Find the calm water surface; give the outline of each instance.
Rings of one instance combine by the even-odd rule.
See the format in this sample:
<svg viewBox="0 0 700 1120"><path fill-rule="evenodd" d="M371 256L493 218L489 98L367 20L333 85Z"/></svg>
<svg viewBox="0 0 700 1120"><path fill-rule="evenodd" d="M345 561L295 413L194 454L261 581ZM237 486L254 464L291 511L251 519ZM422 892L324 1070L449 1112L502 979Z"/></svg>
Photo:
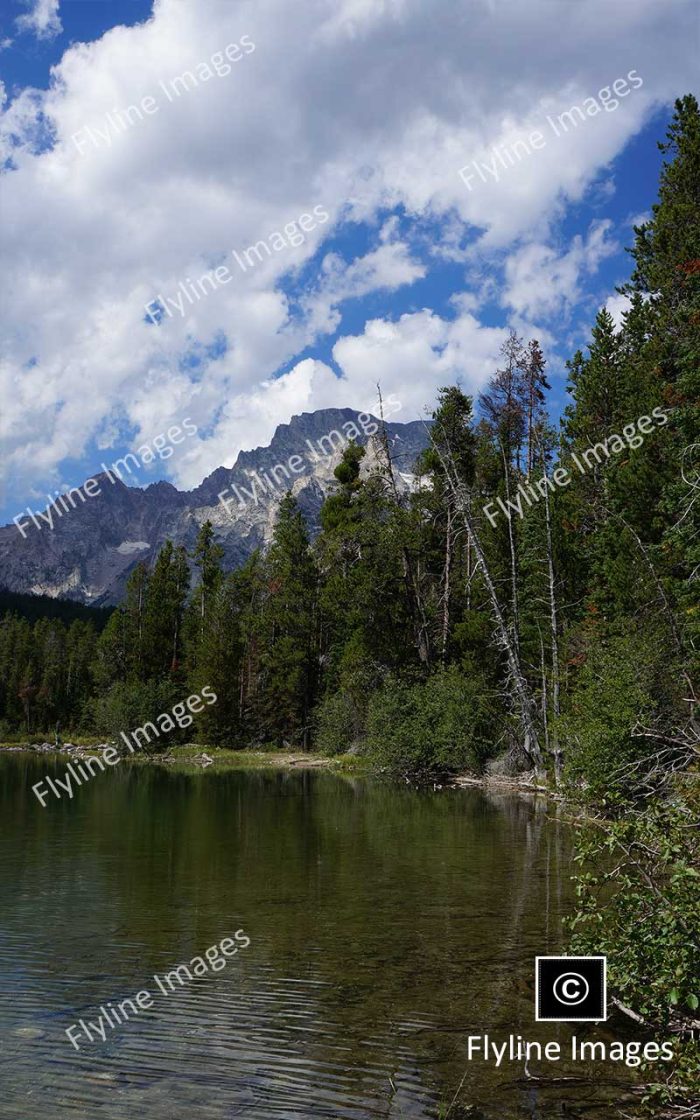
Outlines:
<svg viewBox="0 0 700 1120"><path fill-rule="evenodd" d="M560 949L560 918L571 906L569 829L519 798L488 795L476 790L423 792L317 772L251 772L189 776L154 767L115 769L77 790L73 801L53 799L42 809L30 789L54 765L43 756L0 754L0 1117L15 1120L128 1120L314 1118L426 1120L451 1101L464 1078L451 1120L602 1118L617 1115L630 1075L625 1069L532 1065L528 1081L521 1064L500 1069L466 1060L466 1036L487 1031L500 1042L511 1033L569 1045L569 1028L533 1022L533 957ZM202 977L167 998L159 994L152 976L168 972L242 927L252 940L222 971ZM80 1017L97 1021L101 1004L116 1004L146 988L156 997L152 1009L75 1051L63 1032ZM581 1023L579 1038L613 1037Z"/></svg>

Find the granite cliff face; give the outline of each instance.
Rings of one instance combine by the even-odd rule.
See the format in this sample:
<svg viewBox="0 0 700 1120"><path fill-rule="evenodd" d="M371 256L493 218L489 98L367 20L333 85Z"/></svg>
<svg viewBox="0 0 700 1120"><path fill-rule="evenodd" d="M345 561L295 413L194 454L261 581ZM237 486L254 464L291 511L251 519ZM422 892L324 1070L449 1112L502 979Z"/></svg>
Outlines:
<svg viewBox="0 0 700 1120"><path fill-rule="evenodd" d="M127 485L112 476L98 475L101 492L56 520L54 528L29 526L24 539L14 524L0 528L0 585L12 591L55 596L97 605L120 602L128 575L139 560L153 558L167 538L192 549L202 522L210 519L225 553L224 565L228 570L238 566L257 547L266 545L272 535L277 507L287 488L295 494L313 535L317 532L321 504L334 483L333 473L348 434L368 448L362 469L369 470L377 459L377 444L366 415L347 409L326 409L294 416L289 424L279 425L269 446L240 453L233 468L219 467L194 490L183 493L165 481L142 488ZM412 467L427 438L425 426L421 421L386 424L399 484L407 489L412 484ZM225 491L228 509L219 501L218 494Z"/></svg>

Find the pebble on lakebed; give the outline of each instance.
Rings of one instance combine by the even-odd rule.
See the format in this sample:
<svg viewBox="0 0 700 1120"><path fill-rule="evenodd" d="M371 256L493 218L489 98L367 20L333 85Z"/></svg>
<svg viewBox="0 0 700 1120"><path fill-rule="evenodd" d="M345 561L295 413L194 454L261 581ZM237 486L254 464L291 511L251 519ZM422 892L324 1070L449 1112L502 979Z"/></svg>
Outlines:
<svg viewBox="0 0 700 1120"><path fill-rule="evenodd" d="M111 1085L116 1085L120 1079L117 1074L108 1072L92 1071L85 1074L85 1080L98 1084Z"/></svg>

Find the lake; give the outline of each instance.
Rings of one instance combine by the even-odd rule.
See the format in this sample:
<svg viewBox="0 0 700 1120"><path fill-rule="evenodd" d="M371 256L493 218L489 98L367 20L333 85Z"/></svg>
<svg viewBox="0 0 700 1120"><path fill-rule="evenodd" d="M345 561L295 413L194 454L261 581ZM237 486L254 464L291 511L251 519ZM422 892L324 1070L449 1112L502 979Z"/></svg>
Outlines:
<svg viewBox="0 0 700 1120"><path fill-rule="evenodd" d="M415 1120L443 1115L463 1083L448 1120L608 1118L633 1075L625 1067L530 1063L528 1080L521 1061L500 1067L467 1058L467 1036L486 1032L499 1042L513 1034L570 1045L570 1026L534 1023L534 957L562 949L561 917L571 910L571 831L544 802L468 790L420 790L318 771L247 771L190 775L155 766L123 766L97 776L74 794L40 807L30 787L48 772L62 774L66 763L27 753L0 754L0 1116L7 1119L190 1120L325 1118ZM242 929L251 940L224 967L153 1000L153 1007L105 1031L106 1040L72 1046L64 1031L145 989L157 994L154 975L162 976ZM580 1023L578 1038L611 1039L610 1031Z"/></svg>

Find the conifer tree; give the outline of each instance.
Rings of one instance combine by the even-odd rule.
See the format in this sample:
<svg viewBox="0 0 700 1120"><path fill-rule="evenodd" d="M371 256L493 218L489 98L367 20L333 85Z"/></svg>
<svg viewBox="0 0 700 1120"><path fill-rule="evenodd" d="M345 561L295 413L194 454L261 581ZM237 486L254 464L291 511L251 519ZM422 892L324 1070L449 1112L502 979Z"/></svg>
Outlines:
<svg viewBox="0 0 700 1120"><path fill-rule="evenodd" d="M96 663L94 671L98 689L104 691L117 681L136 681L142 679L144 671L144 628L149 576L149 570L144 562L138 562L127 580L124 601L112 614L98 642Z"/></svg>
<svg viewBox="0 0 700 1120"><path fill-rule="evenodd" d="M224 550L221 545L215 543L214 532L212 524L208 519L203 524L199 532L194 552L195 564L199 571L199 582L196 598L199 623L200 637L204 635L206 629L208 609L220 585L222 576L221 564L224 554Z"/></svg>
<svg viewBox="0 0 700 1120"><path fill-rule="evenodd" d="M183 546L174 547L171 541L166 541L159 554L149 578L143 620L144 678L164 679L180 668L182 648L182 626L189 586L189 572L186 552Z"/></svg>
<svg viewBox="0 0 700 1120"><path fill-rule="evenodd" d="M260 623L260 631L263 648L261 659L261 680L257 700L257 710L262 731L270 740L280 745L285 741L310 745L311 715L317 681L317 651L316 630L317 608L317 573L309 541L308 531L296 499L288 492L280 504L272 541L266 560L267 593Z"/></svg>
<svg viewBox="0 0 700 1120"><path fill-rule="evenodd" d="M544 372L546 362L538 341L534 338L528 344L525 358L522 365L522 393L526 427L527 453L526 478L529 479L538 459L538 433L544 421L546 392L550 387Z"/></svg>
<svg viewBox="0 0 700 1120"><path fill-rule="evenodd" d="M448 483L443 465L446 456L451 454L460 478L471 488L475 472L475 440L471 426L472 416L472 402L457 386L440 388L437 409L432 413L431 443L420 457L417 466L419 477L429 479L431 485L420 488L414 500L414 507L419 510L423 526L424 551L428 570L432 574L438 595L436 610L438 629L436 639L442 664L447 662L456 609L464 602L464 586L471 579L470 565L473 546L468 534L464 534L457 516L454 490Z"/></svg>

